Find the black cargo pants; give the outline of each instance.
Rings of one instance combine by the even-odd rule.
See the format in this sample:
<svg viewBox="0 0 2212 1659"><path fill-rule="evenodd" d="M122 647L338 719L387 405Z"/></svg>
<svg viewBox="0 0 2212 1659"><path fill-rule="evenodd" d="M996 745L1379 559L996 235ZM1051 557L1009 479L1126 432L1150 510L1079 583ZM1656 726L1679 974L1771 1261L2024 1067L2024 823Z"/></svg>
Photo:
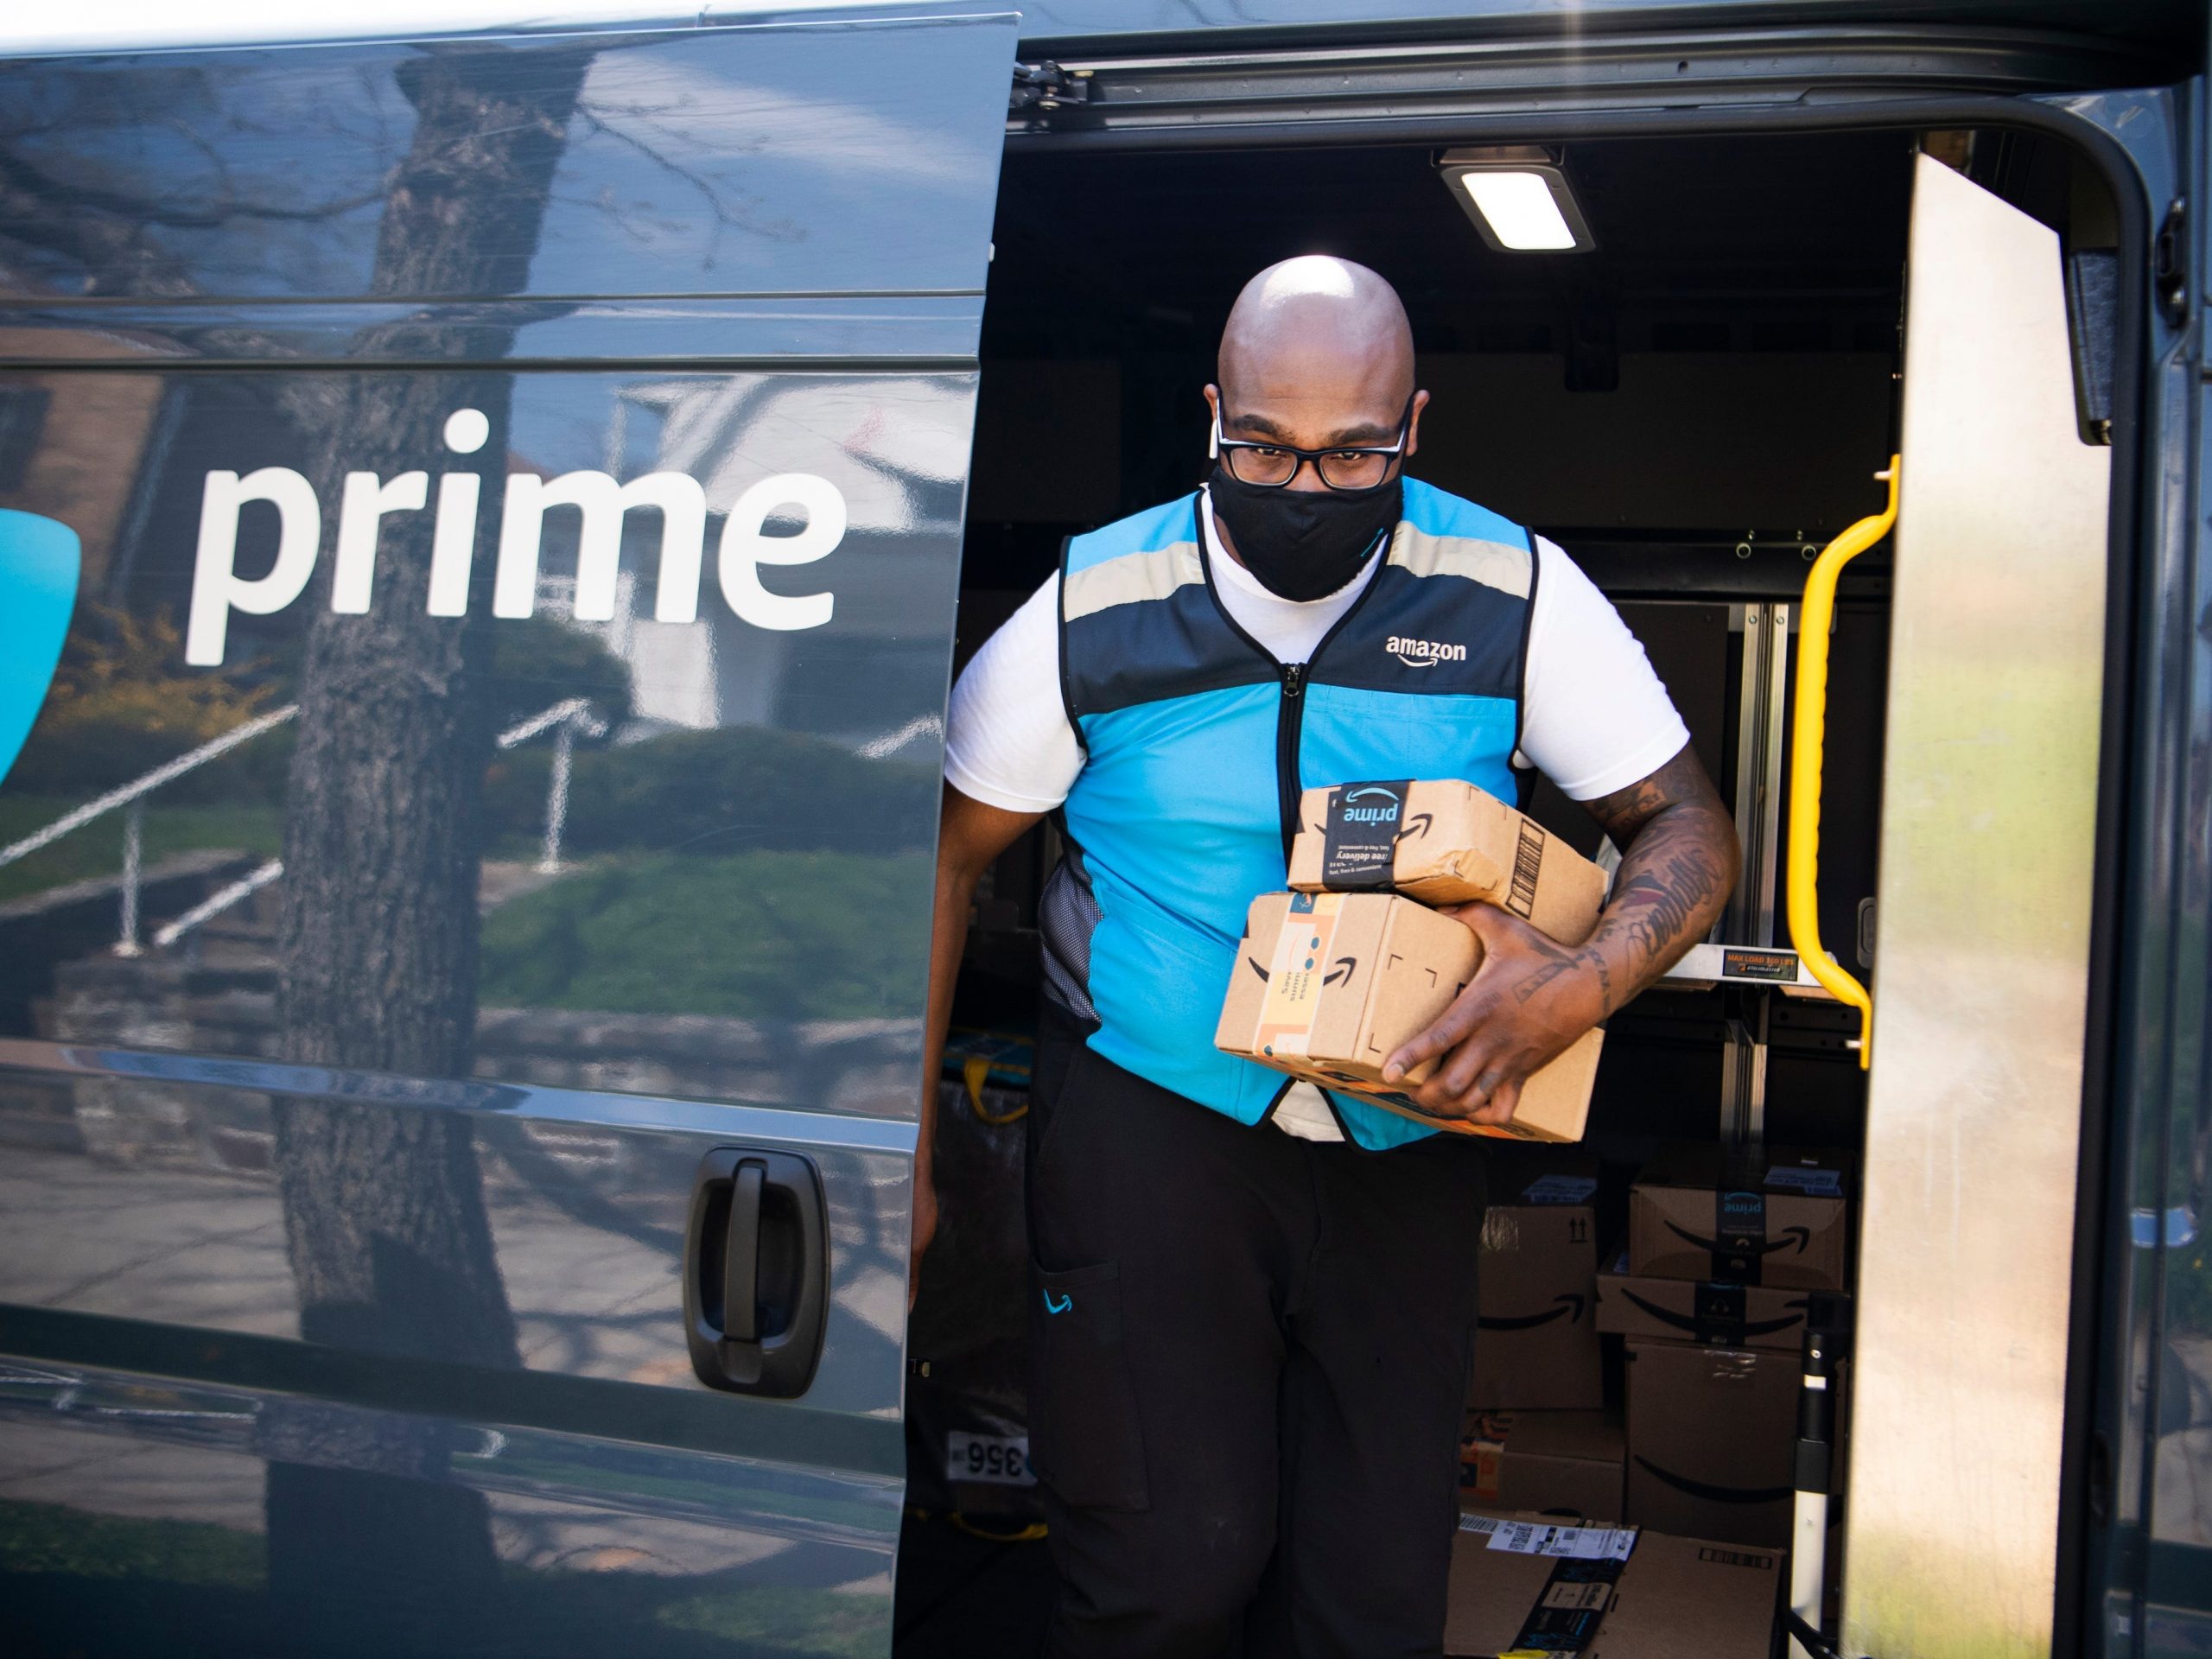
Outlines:
<svg viewBox="0 0 2212 1659"><path fill-rule="evenodd" d="M1476 1268L1483 1199L1481 1145L1442 1135L1387 1154L1299 1140L1266 1125L1250 1128L1133 1076L1049 1024L1039 1048L1030 1123L1029 1199L1033 1247L1031 1427L1060 1593L1046 1652L1052 1659L1432 1656L1439 1653L1457 1496L1458 1442L1476 1317Z"/></svg>

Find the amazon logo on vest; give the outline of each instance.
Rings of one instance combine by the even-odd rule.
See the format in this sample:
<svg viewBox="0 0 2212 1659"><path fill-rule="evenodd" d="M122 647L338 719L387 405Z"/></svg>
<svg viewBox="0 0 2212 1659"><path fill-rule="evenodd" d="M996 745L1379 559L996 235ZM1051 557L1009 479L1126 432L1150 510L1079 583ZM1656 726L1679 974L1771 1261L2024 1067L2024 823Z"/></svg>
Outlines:
<svg viewBox="0 0 2212 1659"><path fill-rule="evenodd" d="M78 533L60 521L32 513L0 508L0 781L10 769L47 699L72 616L79 580L81 552Z"/></svg>
<svg viewBox="0 0 2212 1659"><path fill-rule="evenodd" d="M1390 636L1386 642L1385 650L1409 668L1425 669L1439 662L1464 662L1468 653L1464 645L1433 641L1407 636Z"/></svg>
<svg viewBox="0 0 2212 1659"><path fill-rule="evenodd" d="M683 624L696 620L709 507L702 486L688 474L654 471L621 483L605 471L577 470L548 479L519 471L505 477L492 604L495 618L527 618L535 612L543 514L551 508L573 507L582 517L573 614L578 621L613 620L623 524L632 509L652 508L661 517L654 620ZM270 615L292 605L306 588L321 555L324 506L307 477L289 467L267 467L245 474L214 469L205 475L186 643L187 663L212 668L223 663L231 614ZM796 596L770 593L760 581L760 566L807 564L829 555L845 537L848 505L835 484L815 474L791 473L765 478L742 493L725 518L717 546L716 575L725 602L740 620L768 631L821 627L832 619L835 595L826 591ZM427 511L435 512L426 608L430 616L461 617L469 601L482 476L474 471L441 474L432 508L429 473L411 469L385 480L369 471L346 474L339 505L330 601L334 613L366 613L372 606L378 537L387 514ZM257 504L276 510L278 543L273 563L257 578L237 573L238 542L244 510ZM486 444L491 426L482 411L462 408L447 417L442 434L448 449L469 455ZM800 508L806 522L795 535L768 535L766 524Z"/></svg>

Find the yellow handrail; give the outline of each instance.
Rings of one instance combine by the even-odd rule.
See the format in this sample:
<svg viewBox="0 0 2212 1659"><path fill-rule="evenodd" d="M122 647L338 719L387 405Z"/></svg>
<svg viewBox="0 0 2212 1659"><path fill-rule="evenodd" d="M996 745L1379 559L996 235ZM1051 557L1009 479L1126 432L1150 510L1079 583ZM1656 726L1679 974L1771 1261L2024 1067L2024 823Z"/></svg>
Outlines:
<svg viewBox="0 0 2212 1659"><path fill-rule="evenodd" d="M1787 872L1787 918L1793 944L1808 972L1839 1001L1859 1010L1859 1060L1862 1071L1871 1066L1872 1007L1869 994L1856 978L1830 958L1821 944L1817 902L1818 851L1829 639L1835 590L1843 566L1889 534L1897 519L1901 466L1894 454L1886 471L1875 475L1889 486L1885 510L1851 525L1821 553L1807 579L1800 622Z"/></svg>

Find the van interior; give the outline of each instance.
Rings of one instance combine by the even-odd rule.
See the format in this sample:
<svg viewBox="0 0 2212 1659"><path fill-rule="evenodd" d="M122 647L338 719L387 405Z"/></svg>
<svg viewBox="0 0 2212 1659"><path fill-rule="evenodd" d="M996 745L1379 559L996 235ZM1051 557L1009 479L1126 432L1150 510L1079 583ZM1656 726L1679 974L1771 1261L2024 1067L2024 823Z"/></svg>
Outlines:
<svg viewBox="0 0 2212 1659"><path fill-rule="evenodd" d="M1433 144L1139 150L1011 144L996 216L959 614L959 664L1052 571L1063 538L1195 487L1208 467L1204 386L1229 305L1252 271L1300 251L1335 252L1382 270L1408 303L1429 404L1411 474L1492 507L1560 543L1620 607L1673 696L1746 842L1745 881L1717 942L1787 945L1781 888L1796 645L1776 652L1819 549L1885 500L1877 474L1895 451L1912 158L1923 149L2059 232L2067 257L2084 438L2102 440L2111 319L2094 304L2116 238L2111 201L2093 168L2056 140L2018 131L1846 131L1591 139L1553 146L1597 245L1589 252L1508 253L1488 245L1447 185ZM942 1112L938 1157L944 1220L914 1315L910 1519L899 1582L901 1653L1029 1651L1051 1592L1028 1488L944 1479L947 1428L1017 1433L1023 1297L1019 1075L992 1070L991 1109ZM1616 1248L1634 1174L1663 1141L1858 1149L1866 1095L1849 1008L1764 986L1680 980L1649 991L1611 1023L1586 1143L1600 1164L1597 1247ZM1885 543L1844 575L1833 635L1820 874L1821 933L1829 952L1863 979L1872 964L1891 588ZM979 893L954 1026L1017 1038L1031 1028L1038 991L1035 898L1055 850L1047 825L1005 855ZM1583 811L1546 784L1531 809L1544 826L1595 856L1600 832ZM1606 1403L1622 1408L1621 1343L1605 1342Z"/></svg>

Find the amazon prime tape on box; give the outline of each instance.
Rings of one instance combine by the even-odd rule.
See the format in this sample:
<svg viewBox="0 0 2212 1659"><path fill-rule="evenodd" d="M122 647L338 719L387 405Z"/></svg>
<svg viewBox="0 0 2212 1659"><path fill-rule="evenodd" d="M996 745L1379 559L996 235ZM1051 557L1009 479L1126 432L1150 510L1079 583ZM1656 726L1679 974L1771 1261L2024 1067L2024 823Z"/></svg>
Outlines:
<svg viewBox="0 0 2212 1659"><path fill-rule="evenodd" d="M1432 906L1485 901L1514 912L1556 940L1578 944L1589 937L1605 901L1605 872L1523 815L1472 785L1456 780L1362 781L1304 791L1287 885L1298 891L1396 891Z"/></svg>
<svg viewBox="0 0 2212 1659"><path fill-rule="evenodd" d="M1847 1287L1849 1160L1846 1154L1769 1147L1750 1162L1725 1155L1717 1143L1689 1143L1666 1151L1649 1162L1630 1189L1629 1270L1631 1275L1836 1291Z"/></svg>
<svg viewBox="0 0 2212 1659"><path fill-rule="evenodd" d="M1529 1141L1574 1141L1584 1131L1603 1033L1592 1030L1526 1083L1511 1123L1496 1127L1431 1116L1402 1090L1382 1082L1383 1065L1395 1049L1435 1022L1471 978L1482 950L1473 933L1457 921L1394 894L1274 893L1253 900L1217 1033L1216 1046L1445 1130ZM1410 1082L1425 1081L1432 1066L1417 1069Z"/></svg>
<svg viewBox="0 0 2212 1659"><path fill-rule="evenodd" d="M1625 1249L1597 1278L1597 1327L1601 1334L1690 1342L1713 1347L1772 1349L1796 1354L1802 1350L1810 1291L1800 1288L1631 1274Z"/></svg>

